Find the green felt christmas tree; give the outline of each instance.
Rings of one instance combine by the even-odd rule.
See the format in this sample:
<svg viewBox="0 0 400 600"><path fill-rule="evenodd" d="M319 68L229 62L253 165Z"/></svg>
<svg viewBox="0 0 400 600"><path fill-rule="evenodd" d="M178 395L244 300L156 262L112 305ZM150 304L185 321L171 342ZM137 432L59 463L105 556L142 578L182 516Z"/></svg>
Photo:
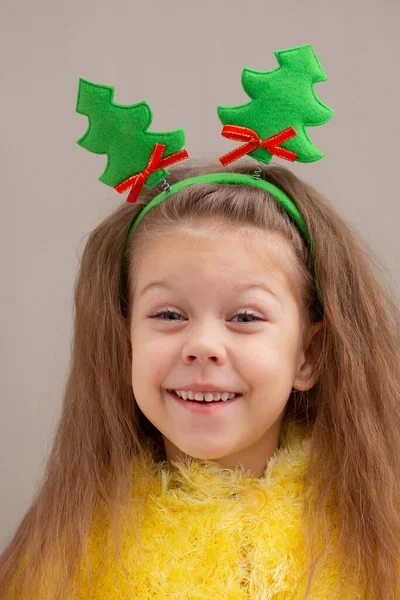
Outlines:
<svg viewBox="0 0 400 600"><path fill-rule="evenodd" d="M181 150L185 142L185 131L181 129L161 133L148 131L152 121L152 110L146 101L130 105L121 105L113 101L114 87L94 83L80 77L76 111L90 118L87 132L76 142L88 151L98 154L107 154L108 160L107 165L99 180L121 192L132 186L129 201L134 202L143 186L152 187L169 175L166 166L188 157L186 150Z"/></svg>
<svg viewBox="0 0 400 600"><path fill-rule="evenodd" d="M309 162L320 160L324 155L308 137L306 127L322 125L332 117L333 111L319 100L315 95L313 85L317 82L324 82L327 78L311 45L302 46L274 52L280 67L273 70L264 72L256 71L245 68L242 73L242 85L244 90L252 100L244 105L233 107L218 106L218 114L221 122L225 125L222 134L228 138L248 142L242 146L220 158L222 164L226 165L247 153L257 160L268 164L274 154L292 161Z"/></svg>

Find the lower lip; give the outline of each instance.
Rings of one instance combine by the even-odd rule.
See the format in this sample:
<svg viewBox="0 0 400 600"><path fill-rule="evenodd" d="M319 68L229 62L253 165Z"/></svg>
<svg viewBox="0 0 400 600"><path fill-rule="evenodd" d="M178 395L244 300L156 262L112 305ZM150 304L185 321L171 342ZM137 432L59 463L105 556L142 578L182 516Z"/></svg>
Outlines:
<svg viewBox="0 0 400 600"><path fill-rule="evenodd" d="M202 404L204 403L194 401L190 401L184 400L178 396L173 392L167 391L177 402L187 409L195 413L206 414L215 411L219 411L231 405L241 398L243 395L237 396L229 400L214 402L214 401Z"/></svg>

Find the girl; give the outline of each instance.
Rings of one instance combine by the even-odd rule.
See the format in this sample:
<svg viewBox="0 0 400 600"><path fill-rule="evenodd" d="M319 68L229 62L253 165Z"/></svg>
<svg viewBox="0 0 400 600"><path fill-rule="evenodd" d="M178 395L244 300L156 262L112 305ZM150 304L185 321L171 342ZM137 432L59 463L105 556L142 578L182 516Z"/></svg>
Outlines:
<svg viewBox="0 0 400 600"><path fill-rule="evenodd" d="M123 302L119 294L121 252L132 219L160 190L145 188L136 204L125 203L92 232L85 248L75 291L75 331L71 366L58 428L41 489L0 560L0 598L55 600L91 598L95 600L144 599L361 599L394 600L400 598L400 498L399 312L393 297L371 266L375 258L323 196L284 167L263 166L261 176L293 197L316 243L314 261L297 228L275 198L254 186L204 183L187 186L147 212L134 231L125 254ZM170 183L205 173L228 171L252 174L255 166L245 161L227 169L212 163L171 168ZM318 291L323 301L323 314L318 308Z"/></svg>

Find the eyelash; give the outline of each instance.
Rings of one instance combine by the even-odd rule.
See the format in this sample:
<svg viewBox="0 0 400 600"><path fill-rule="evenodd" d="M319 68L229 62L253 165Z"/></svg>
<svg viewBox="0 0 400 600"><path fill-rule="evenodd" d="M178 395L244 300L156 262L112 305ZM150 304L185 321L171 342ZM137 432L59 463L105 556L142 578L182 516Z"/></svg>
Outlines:
<svg viewBox="0 0 400 600"><path fill-rule="evenodd" d="M243 312L236 313L233 317L240 316L249 316L253 317L258 321L262 321L265 320L259 317L255 314L248 311L241 311ZM157 312L150 318L160 318L162 314L163 315L167 314L171 315L172 314L177 314L181 316L177 311L172 311L168 309ZM177 319L162 319L160 320L172 321ZM255 321L247 321L247 323L252 323L257 322Z"/></svg>

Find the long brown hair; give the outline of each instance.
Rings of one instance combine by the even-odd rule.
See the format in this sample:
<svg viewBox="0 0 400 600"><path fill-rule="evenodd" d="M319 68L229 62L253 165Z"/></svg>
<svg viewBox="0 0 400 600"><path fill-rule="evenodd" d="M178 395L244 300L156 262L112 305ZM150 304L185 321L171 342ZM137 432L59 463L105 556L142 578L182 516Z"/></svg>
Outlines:
<svg viewBox="0 0 400 600"><path fill-rule="evenodd" d="M144 189L137 204L124 203L92 231L85 246L75 287L74 336L70 367L59 422L44 476L33 502L0 560L0 598L39 598L32 591L40 588L43 600L68 599L82 557L88 566L87 545L94 511L99 502L106 507L114 545L120 557L120 526L125 508L140 510L140 499L131 498L135 474L130 471L133 457L163 454L161 436L136 405L130 382L129 300L132 296L138 245L159 231L173 229L191 221L220 218L228 226L250 225L278 232L293 245L297 259L297 270L302 297L312 320L317 275L324 304L324 315L318 341L318 383L308 391L290 395L284 422L305 421L312 425L311 454L304 490L304 531L308 562L308 588L325 560L331 540L326 511L329 499L333 497L340 525L337 552L342 558L341 573L365 582L364 599L395 600L400 586L400 363L399 359L400 315L385 267L361 238L320 193L282 166L263 167L262 176L288 193L294 199L314 239L316 256L314 263L299 232L276 200L260 189L237 185L196 184L185 188L147 213L132 237L126 256L124 299L118 294L122 247L132 219L161 189ZM244 161L232 168L192 161L189 167L183 164L171 169L169 183L199 174L219 171L252 172L255 164ZM140 531L132 520L139 541Z"/></svg>

